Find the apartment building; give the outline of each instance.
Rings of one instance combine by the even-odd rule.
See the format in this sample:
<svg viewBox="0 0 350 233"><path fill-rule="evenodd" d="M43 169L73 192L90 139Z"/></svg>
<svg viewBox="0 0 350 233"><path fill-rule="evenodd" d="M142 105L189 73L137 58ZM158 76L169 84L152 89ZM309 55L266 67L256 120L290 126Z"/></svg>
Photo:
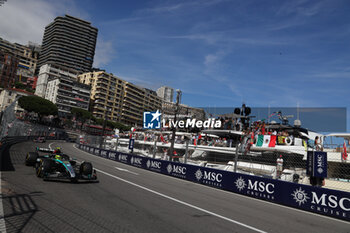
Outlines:
<svg viewBox="0 0 350 233"><path fill-rule="evenodd" d="M174 90L173 88L165 86L163 86L156 90L158 96L162 98L164 101L169 102L173 102Z"/></svg>
<svg viewBox="0 0 350 233"><path fill-rule="evenodd" d="M90 86L81 83L74 79L67 76L59 76L61 77L56 76L48 82L45 94L45 98L57 105L58 111L59 116L65 117L71 114L71 108L80 108L88 111L89 106L90 96Z"/></svg>
<svg viewBox="0 0 350 233"><path fill-rule="evenodd" d="M102 71L95 71L93 72L85 73L78 76L78 81L91 86L91 111L95 117L120 122L129 125L142 125L143 115L143 111L154 111L161 108L162 100L154 91L140 87L131 83L121 79L112 74Z"/></svg>
<svg viewBox="0 0 350 233"><path fill-rule="evenodd" d="M41 65L37 81L35 93L37 95L44 98L46 93L46 90L48 82L49 81L57 77L66 77L75 80L77 79L78 72L77 71L73 69L69 69L65 67L54 64L46 64L42 66Z"/></svg>
<svg viewBox="0 0 350 233"><path fill-rule="evenodd" d="M28 96L33 95L33 93L25 91L25 90L9 88L7 89L0 89L0 112L3 111L17 99L23 96ZM15 110L16 111L18 110L23 111L23 109L19 107L18 103L16 103Z"/></svg>
<svg viewBox="0 0 350 233"><path fill-rule="evenodd" d="M11 88L14 86L16 79L17 66L19 61L17 57L11 52L0 50L0 87L7 88Z"/></svg>
<svg viewBox="0 0 350 233"><path fill-rule="evenodd" d="M2 38L0 38L0 50L4 53L9 53L11 54L18 59L18 63L16 71L17 78L16 81L26 81L27 78L30 77L34 76L35 71L37 67L37 64L39 55L41 48L40 46L34 43L30 42L29 41L27 45L23 45L16 43L12 43Z"/></svg>
<svg viewBox="0 0 350 233"><path fill-rule="evenodd" d="M193 107L183 104L179 104L178 109L179 109L177 114L178 118L182 119L185 118L189 118L193 119L194 118L198 120L205 120L206 116L205 111L201 108L197 108ZM172 118L175 116L176 103L172 102L168 102L164 101L162 105L162 108L163 118L167 119Z"/></svg>

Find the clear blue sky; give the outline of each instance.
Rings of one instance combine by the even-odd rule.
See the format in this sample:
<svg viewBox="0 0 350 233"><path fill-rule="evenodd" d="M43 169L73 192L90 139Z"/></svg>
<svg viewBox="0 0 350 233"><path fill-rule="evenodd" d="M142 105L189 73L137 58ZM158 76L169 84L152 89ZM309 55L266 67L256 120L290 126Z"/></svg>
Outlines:
<svg viewBox="0 0 350 233"><path fill-rule="evenodd" d="M51 22L55 16L67 13L87 20L99 29L98 44L95 59L96 66L136 84L156 90L163 84L183 91L182 102L192 106L223 107L240 106L243 101L248 105L256 107L294 107L298 104L302 107L350 107L350 1L331 0L271 1L197 0L143 1L79 1L9 0L0 9L0 36L11 41L25 43L29 40L41 43L44 26ZM348 128L350 115L348 110Z"/></svg>

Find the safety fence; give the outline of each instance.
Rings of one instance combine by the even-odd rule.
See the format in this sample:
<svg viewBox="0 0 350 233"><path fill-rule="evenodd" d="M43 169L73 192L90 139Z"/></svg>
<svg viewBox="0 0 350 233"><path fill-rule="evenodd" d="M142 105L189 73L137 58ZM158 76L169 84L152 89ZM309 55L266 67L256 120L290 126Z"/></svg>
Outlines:
<svg viewBox="0 0 350 233"><path fill-rule="evenodd" d="M225 171L216 169L150 158L109 150L102 149L82 144L77 144L78 148L84 151L97 156L126 164L159 173L205 185L252 197L287 206L344 220L350 221L350 192L339 191L325 188L321 188L295 183L238 173Z"/></svg>
<svg viewBox="0 0 350 233"><path fill-rule="evenodd" d="M57 139L65 139L67 136L64 129L57 128L22 120L16 115L16 107L17 101L15 101L4 110L4 111L0 113L0 139L7 137L30 136L36 137L41 136L49 137Z"/></svg>
<svg viewBox="0 0 350 233"><path fill-rule="evenodd" d="M275 151L247 151L244 146L232 144L221 146L215 145L204 145L200 142L195 145L190 143L187 151L186 144L175 141L174 151L181 162L184 162L186 151L188 161L206 166L229 171L236 171L242 173L276 179L277 178L285 181L302 183L303 184L311 184L307 173L307 152L304 146L293 148L293 153L290 152L286 153ZM350 161L341 161L341 152L337 152L326 149L327 155L327 177L323 187L350 192ZM169 153L170 143L149 137L145 138L136 137L134 143L134 148L132 153L137 155L167 160L169 160ZM97 136L85 135L80 139L80 143L103 149L113 150L128 153L129 138L115 138L102 141L102 136Z"/></svg>
<svg viewBox="0 0 350 233"><path fill-rule="evenodd" d="M37 138L36 136L18 136L10 137L6 136L8 137L3 137L0 141L0 171L8 170L12 170L13 168L10 157L9 156L9 150L11 146L17 143L18 143L30 140ZM53 137L49 137L46 139L56 139Z"/></svg>

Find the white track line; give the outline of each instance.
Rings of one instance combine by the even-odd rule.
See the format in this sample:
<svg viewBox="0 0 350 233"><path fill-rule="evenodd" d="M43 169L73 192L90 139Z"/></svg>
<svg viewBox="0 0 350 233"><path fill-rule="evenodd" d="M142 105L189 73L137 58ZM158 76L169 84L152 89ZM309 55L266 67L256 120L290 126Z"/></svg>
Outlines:
<svg viewBox="0 0 350 233"><path fill-rule="evenodd" d="M48 147L49 147L50 150L52 150L51 145L55 142L51 142L53 143L50 143Z"/></svg>
<svg viewBox="0 0 350 233"><path fill-rule="evenodd" d="M115 167L116 169L122 171L130 173L136 175L140 175L138 173L134 172L128 170L123 168Z"/></svg>
<svg viewBox="0 0 350 233"><path fill-rule="evenodd" d="M6 226L4 213L3 208L3 203L2 196L3 196L1 188L1 171L0 173L0 231L1 233L5 233L7 232L6 230Z"/></svg>
<svg viewBox="0 0 350 233"><path fill-rule="evenodd" d="M230 222L241 226L252 230L258 232L263 233L267 233L264 231L248 225L229 218L223 216L215 213L196 206L183 201L177 199L166 195L156 191L150 189L132 182L116 176L95 168L97 171L101 173L116 179L134 186L160 196L168 199L181 204L192 208L203 212L214 216Z"/></svg>

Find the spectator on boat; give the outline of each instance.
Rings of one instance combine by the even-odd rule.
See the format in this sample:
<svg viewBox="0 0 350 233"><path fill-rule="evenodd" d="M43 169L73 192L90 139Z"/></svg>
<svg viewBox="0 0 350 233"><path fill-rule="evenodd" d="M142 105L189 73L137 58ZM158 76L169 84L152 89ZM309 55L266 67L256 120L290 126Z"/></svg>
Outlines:
<svg viewBox="0 0 350 233"><path fill-rule="evenodd" d="M288 137L289 135L287 131L283 131L282 134L282 136Z"/></svg>
<svg viewBox="0 0 350 233"><path fill-rule="evenodd" d="M320 139L317 135L315 138L315 150L317 151L321 151L322 149L322 147Z"/></svg>

